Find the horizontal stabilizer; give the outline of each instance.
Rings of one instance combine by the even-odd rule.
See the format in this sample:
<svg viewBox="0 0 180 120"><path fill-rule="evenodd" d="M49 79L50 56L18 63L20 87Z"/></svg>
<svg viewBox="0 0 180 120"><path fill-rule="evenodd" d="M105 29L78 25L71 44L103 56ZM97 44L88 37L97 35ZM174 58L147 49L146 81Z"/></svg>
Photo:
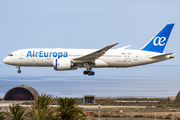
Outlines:
<svg viewBox="0 0 180 120"><path fill-rule="evenodd" d="M161 58L168 57L169 54L169 58L174 58L174 56L170 56L175 53L165 53L167 54L162 54L154 56L151 56L148 58L155 59Z"/></svg>

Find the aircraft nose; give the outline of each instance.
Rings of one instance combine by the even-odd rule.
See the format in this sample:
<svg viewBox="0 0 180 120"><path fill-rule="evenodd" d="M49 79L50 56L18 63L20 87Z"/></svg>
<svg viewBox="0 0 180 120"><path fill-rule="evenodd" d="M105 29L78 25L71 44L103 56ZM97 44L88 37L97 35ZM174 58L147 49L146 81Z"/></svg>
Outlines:
<svg viewBox="0 0 180 120"><path fill-rule="evenodd" d="M6 64L8 64L8 58L6 58L8 57L4 58L3 62Z"/></svg>

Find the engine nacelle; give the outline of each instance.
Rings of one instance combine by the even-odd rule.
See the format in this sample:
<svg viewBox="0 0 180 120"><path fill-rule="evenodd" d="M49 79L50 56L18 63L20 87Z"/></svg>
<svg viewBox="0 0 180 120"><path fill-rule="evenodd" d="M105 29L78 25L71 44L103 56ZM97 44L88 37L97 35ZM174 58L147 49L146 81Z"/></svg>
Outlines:
<svg viewBox="0 0 180 120"><path fill-rule="evenodd" d="M74 67L73 68L73 64L71 60L65 59L56 59L54 62L54 70L60 70L58 71L65 70L74 70L78 68Z"/></svg>

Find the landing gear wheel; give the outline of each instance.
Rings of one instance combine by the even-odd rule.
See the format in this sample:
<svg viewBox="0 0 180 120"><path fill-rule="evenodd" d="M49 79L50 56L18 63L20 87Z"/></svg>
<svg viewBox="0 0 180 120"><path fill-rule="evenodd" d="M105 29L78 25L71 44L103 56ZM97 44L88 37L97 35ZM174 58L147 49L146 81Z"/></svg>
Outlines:
<svg viewBox="0 0 180 120"><path fill-rule="evenodd" d="M91 76L95 75L95 71L94 73L91 68L88 69L83 72L84 75L88 75Z"/></svg>
<svg viewBox="0 0 180 120"><path fill-rule="evenodd" d="M18 67L18 71L16 72L21 73L20 66L16 66L17 69Z"/></svg>
<svg viewBox="0 0 180 120"><path fill-rule="evenodd" d="M91 71L90 72L89 70L88 75L91 76Z"/></svg>
<svg viewBox="0 0 180 120"><path fill-rule="evenodd" d="M21 73L21 70L16 71L19 73Z"/></svg>
<svg viewBox="0 0 180 120"><path fill-rule="evenodd" d="M88 74L88 71L84 71L83 74L86 75Z"/></svg>
<svg viewBox="0 0 180 120"><path fill-rule="evenodd" d="M91 75L95 75L95 72L91 71Z"/></svg>
<svg viewBox="0 0 180 120"><path fill-rule="evenodd" d="M89 76L93 76L95 73L93 71L89 71L88 74Z"/></svg>

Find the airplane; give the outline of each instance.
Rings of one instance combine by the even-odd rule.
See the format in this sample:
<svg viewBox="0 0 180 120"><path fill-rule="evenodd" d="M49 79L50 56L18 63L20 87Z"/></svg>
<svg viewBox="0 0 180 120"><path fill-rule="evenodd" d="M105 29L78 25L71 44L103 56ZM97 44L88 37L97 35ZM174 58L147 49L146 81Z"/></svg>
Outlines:
<svg viewBox="0 0 180 120"><path fill-rule="evenodd" d="M12 65L17 67L18 69L17 73L21 73L20 67L22 66L49 67L54 67L54 70L60 71L67 70L75 70L78 68L86 68L86 70L82 74L91 76L95 74L95 72L91 70L94 68L113 67L117 68L121 68L137 66L153 63L162 61L174 58L173 53L163 53L165 47L169 38L171 32L174 25L174 23L172 24L168 24L143 47L142 48L137 50L134 50L126 49L131 46L131 45L115 49L111 49L111 48L120 43L116 43L105 47L101 49L67 49L57 48L53 49L43 48L39 48L23 49L15 51L9 54L3 61L6 64Z"/></svg>

